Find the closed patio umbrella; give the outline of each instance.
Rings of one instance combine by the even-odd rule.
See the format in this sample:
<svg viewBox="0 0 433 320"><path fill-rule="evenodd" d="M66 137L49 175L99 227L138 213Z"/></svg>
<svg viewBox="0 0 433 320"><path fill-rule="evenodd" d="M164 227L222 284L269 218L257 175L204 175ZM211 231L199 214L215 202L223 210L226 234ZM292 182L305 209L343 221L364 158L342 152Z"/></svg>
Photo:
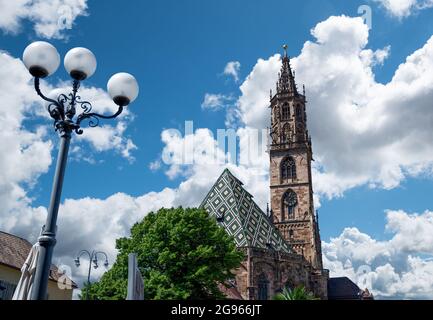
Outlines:
<svg viewBox="0 0 433 320"><path fill-rule="evenodd" d="M33 286L34 275L36 270L37 262L39 255L39 244L35 244L32 248L24 264L21 269L21 277L17 286L14 293L12 300L30 300L32 286Z"/></svg>

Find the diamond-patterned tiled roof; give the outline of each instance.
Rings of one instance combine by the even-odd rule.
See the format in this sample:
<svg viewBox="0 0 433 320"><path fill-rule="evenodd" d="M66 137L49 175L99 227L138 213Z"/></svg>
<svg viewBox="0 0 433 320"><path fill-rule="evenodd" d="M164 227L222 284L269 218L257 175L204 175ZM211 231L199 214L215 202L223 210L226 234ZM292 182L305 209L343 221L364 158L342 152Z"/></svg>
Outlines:
<svg viewBox="0 0 433 320"><path fill-rule="evenodd" d="M206 209L210 215L215 217L220 224L228 233L234 237L238 247L247 247L268 249L271 248L274 250L288 253L292 252L289 244L285 241L266 215L253 200L253 196L246 191L243 187L243 183L239 180L226 169L212 188L200 206Z"/></svg>

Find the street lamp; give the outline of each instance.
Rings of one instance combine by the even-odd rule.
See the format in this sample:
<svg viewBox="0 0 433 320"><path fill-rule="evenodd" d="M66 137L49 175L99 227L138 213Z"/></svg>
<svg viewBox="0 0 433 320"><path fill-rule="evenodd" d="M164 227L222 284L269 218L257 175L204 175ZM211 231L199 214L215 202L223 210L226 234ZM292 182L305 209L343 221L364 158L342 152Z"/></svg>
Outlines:
<svg viewBox="0 0 433 320"><path fill-rule="evenodd" d="M77 256L77 257L74 261L77 268L80 266L80 258L86 253L89 258L89 266L88 270L87 283L90 288L90 280L92 263L93 261L93 266L95 270L99 267L98 262L98 255L103 255L105 258L104 266L107 268L109 265L107 254L104 252L98 251L94 251L90 252L86 250L82 250ZM86 293L86 300L89 300L89 290L87 290Z"/></svg>
<svg viewBox="0 0 433 320"><path fill-rule="evenodd" d="M56 242L56 224L69 148L72 131L79 135L84 134L80 124L86 119L90 127L97 127L100 119L112 119L117 117L122 113L124 108L134 101L138 97L139 88L136 79L128 73L119 73L112 76L107 85L108 92L118 108L117 112L111 115L104 115L92 112L92 106L90 102L82 100L78 93L81 82L94 74L97 64L96 59L92 52L85 48L74 48L67 53L64 60L64 65L72 80L72 91L68 94L62 94L58 89L45 96L40 90L40 79L45 78L55 73L60 64L60 56L55 47L46 42L40 41L30 44L23 53L23 61L26 67L34 78L34 86L37 93L47 104L47 109L54 122L55 129L60 135L60 145L47 219L41 235L38 240L40 246L39 255L31 296L31 300L44 300L46 296L49 274L54 246ZM77 105L83 111L77 115Z"/></svg>

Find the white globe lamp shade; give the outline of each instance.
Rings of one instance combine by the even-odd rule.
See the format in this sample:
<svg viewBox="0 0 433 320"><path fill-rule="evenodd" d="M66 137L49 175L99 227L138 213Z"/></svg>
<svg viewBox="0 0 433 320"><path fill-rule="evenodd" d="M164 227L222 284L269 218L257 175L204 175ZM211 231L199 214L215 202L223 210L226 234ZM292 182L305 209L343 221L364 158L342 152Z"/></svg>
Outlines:
<svg viewBox="0 0 433 320"><path fill-rule="evenodd" d="M47 42L42 41L38 41L30 44L24 51L23 56L23 60L24 64L29 71L32 76L39 78L44 78L55 73L59 66L60 62L60 56L57 50L54 46Z"/></svg>
<svg viewBox="0 0 433 320"><path fill-rule="evenodd" d="M111 97L116 104L120 106L126 106L133 102L138 96L139 92L139 87L137 81L133 75L126 73L118 73L113 75L108 82L107 87L108 92Z"/></svg>
<svg viewBox="0 0 433 320"><path fill-rule="evenodd" d="M92 76L96 72L97 63L95 55L88 49L79 47L69 50L64 59L64 64L65 68L72 78L76 80L81 81L86 79Z"/></svg>

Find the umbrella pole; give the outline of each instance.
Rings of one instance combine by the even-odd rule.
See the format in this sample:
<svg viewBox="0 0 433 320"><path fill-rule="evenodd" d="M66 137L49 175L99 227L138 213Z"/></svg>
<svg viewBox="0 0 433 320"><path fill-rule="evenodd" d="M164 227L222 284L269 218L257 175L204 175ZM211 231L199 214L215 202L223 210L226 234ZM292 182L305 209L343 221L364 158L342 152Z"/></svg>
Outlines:
<svg viewBox="0 0 433 320"><path fill-rule="evenodd" d="M59 129L61 139L53 185L49 209L45 226L41 235L38 240L39 244L39 254L31 296L31 300L45 300L47 297L47 289L51 265L53 250L56 243L56 225L61 196L62 189L66 166L71 136L71 128L68 126L63 126Z"/></svg>

